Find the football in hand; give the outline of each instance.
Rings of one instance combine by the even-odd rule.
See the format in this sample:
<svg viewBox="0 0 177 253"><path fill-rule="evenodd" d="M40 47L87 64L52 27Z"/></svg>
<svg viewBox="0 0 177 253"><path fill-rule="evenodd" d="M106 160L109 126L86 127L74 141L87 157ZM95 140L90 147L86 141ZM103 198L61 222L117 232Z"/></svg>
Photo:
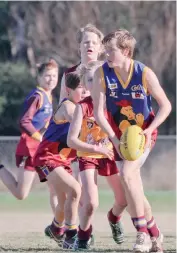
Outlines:
<svg viewBox="0 0 177 253"><path fill-rule="evenodd" d="M140 134L142 133L142 129L138 126L136 125L132 125L131 127L130 125L122 135L120 141L120 151L125 160L134 161L138 159L143 153L144 152L145 140L145 136L144 134Z"/></svg>

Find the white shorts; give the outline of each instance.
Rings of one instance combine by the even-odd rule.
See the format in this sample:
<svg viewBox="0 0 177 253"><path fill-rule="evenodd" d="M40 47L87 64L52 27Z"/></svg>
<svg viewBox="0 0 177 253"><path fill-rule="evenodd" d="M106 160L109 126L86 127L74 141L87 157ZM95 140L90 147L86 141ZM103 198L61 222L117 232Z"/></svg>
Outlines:
<svg viewBox="0 0 177 253"><path fill-rule="evenodd" d="M135 163L137 167L137 168L141 168L145 162L147 158L148 157L151 150L152 149L148 148L146 150L137 160L133 161L122 160L117 162L118 167L120 171L121 171L121 170L123 166L124 162L128 163L132 164L130 163Z"/></svg>

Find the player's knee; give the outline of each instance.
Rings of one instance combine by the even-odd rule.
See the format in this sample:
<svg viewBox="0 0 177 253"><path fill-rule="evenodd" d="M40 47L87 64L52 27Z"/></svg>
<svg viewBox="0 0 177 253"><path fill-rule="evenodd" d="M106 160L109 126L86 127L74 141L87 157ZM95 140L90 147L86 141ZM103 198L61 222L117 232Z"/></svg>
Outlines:
<svg viewBox="0 0 177 253"><path fill-rule="evenodd" d="M77 182L76 182L72 190L72 192L71 197L73 201L78 201L80 199L81 193L81 187L79 183Z"/></svg>
<svg viewBox="0 0 177 253"><path fill-rule="evenodd" d="M99 203L96 201L88 203L85 205L85 211L87 216L91 216L96 210L98 207Z"/></svg>
<svg viewBox="0 0 177 253"><path fill-rule="evenodd" d="M56 196L56 193L53 187L54 186L48 185L51 197L52 196Z"/></svg>
<svg viewBox="0 0 177 253"><path fill-rule="evenodd" d="M16 194L16 198L19 200L23 200L27 198L28 194L26 193L20 192Z"/></svg>
<svg viewBox="0 0 177 253"><path fill-rule="evenodd" d="M130 184L133 180L133 176L131 172L126 172L122 171L120 174L120 178L123 183L127 185L131 185Z"/></svg>

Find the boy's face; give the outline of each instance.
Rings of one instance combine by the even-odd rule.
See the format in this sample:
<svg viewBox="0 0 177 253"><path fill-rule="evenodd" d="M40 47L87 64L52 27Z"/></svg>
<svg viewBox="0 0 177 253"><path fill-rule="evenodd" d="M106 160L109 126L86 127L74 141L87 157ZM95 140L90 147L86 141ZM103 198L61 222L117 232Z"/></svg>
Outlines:
<svg viewBox="0 0 177 253"><path fill-rule="evenodd" d="M76 103L80 102L82 100L90 95L90 93L86 88L84 85L80 84L75 90L69 89L70 91L70 96L73 102Z"/></svg>
<svg viewBox="0 0 177 253"><path fill-rule="evenodd" d="M116 39L113 39L105 45L105 49L106 59L109 66L111 68L118 66L124 61L125 57L125 51L120 49L120 48L117 47L116 43Z"/></svg>
<svg viewBox="0 0 177 253"><path fill-rule="evenodd" d="M56 68L55 68L48 70L44 71L42 75L40 76L39 77L39 83L40 87L41 87L47 91L52 91L56 86L58 82L58 69Z"/></svg>
<svg viewBox="0 0 177 253"><path fill-rule="evenodd" d="M90 60L97 60L98 56L101 51L101 43L98 37L98 35L92 32L85 32L83 35L82 42L81 40L80 47L81 57L84 58L86 58Z"/></svg>

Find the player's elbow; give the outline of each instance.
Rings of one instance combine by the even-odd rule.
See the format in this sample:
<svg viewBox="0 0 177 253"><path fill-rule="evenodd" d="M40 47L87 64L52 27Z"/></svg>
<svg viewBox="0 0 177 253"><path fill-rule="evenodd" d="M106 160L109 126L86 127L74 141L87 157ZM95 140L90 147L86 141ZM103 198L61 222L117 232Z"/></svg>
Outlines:
<svg viewBox="0 0 177 253"><path fill-rule="evenodd" d="M22 128L24 124L24 120L22 118L21 120L20 118L19 123L20 128Z"/></svg>
<svg viewBox="0 0 177 253"><path fill-rule="evenodd" d="M74 138L69 135L68 135L67 139L67 143L68 147L73 148L74 148Z"/></svg>
<svg viewBox="0 0 177 253"><path fill-rule="evenodd" d="M169 101L168 105L168 109L169 113L169 115L172 110L172 105L170 101Z"/></svg>
<svg viewBox="0 0 177 253"><path fill-rule="evenodd" d="M97 123L99 124L100 123L101 115L98 111L99 110L94 110L94 117Z"/></svg>
<svg viewBox="0 0 177 253"><path fill-rule="evenodd" d="M26 124L22 118L19 122L19 125L20 129L26 129Z"/></svg>
<svg viewBox="0 0 177 253"><path fill-rule="evenodd" d="M170 101L168 100L165 107L166 107L166 111L167 115L168 116L172 110L172 106Z"/></svg>

